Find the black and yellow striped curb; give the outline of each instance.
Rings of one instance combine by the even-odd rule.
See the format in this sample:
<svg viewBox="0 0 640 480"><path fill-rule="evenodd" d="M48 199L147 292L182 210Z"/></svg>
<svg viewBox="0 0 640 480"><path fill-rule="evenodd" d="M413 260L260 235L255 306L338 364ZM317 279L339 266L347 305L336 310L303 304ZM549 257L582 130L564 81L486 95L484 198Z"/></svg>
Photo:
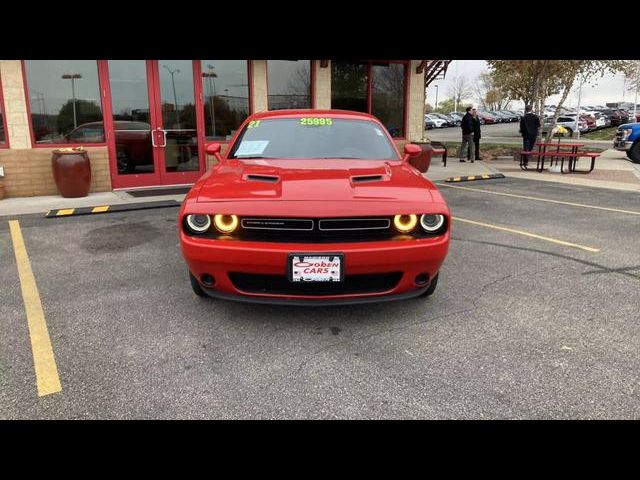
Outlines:
<svg viewBox="0 0 640 480"><path fill-rule="evenodd" d="M110 213L128 211L174 207L178 207L182 204L174 200L168 200L164 201L120 204L112 205L75 208L71 208L51 210L45 215L45 218L55 218L72 216L96 214Z"/></svg>
<svg viewBox="0 0 640 480"><path fill-rule="evenodd" d="M501 178L505 178L505 175L499 173L497 174L484 174L482 175L468 176L450 177L445 180L445 182L459 182L470 181L483 180Z"/></svg>

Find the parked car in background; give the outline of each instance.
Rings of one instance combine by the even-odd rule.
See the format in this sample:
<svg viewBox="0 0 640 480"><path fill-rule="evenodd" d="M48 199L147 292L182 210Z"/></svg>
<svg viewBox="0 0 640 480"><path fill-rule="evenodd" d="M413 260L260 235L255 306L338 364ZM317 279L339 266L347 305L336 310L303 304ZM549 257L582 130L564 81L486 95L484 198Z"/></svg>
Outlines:
<svg viewBox="0 0 640 480"><path fill-rule="evenodd" d="M456 121L452 118L445 114L432 112L433 113L429 114L437 117L440 118L446 122L444 126L448 127L452 127L456 125Z"/></svg>
<svg viewBox="0 0 640 480"><path fill-rule="evenodd" d="M459 126L461 123L462 119L464 115L457 112L450 112L448 115L456 121L456 125Z"/></svg>
<svg viewBox="0 0 640 480"><path fill-rule="evenodd" d="M572 137L575 131L579 131L580 133L584 133L588 131L588 127L585 121L580 120L576 125L576 118L569 116L560 116L557 120L556 125L560 125L564 127L567 131L566 136ZM551 119L547 119L543 124L542 129L543 134L547 133L551 127L552 124Z"/></svg>
<svg viewBox="0 0 640 480"><path fill-rule="evenodd" d="M499 123L498 119L496 117L489 113L485 111L477 111L478 115L478 116L481 120L481 124L492 124Z"/></svg>
<svg viewBox="0 0 640 480"><path fill-rule="evenodd" d="M597 128L595 118L589 115L584 114L580 114L580 119L586 123L589 131L595 130Z"/></svg>
<svg viewBox="0 0 640 480"><path fill-rule="evenodd" d="M433 122L435 126L435 128L442 128L448 126L448 121L432 113L425 116L425 120L429 120Z"/></svg>
<svg viewBox="0 0 640 480"><path fill-rule="evenodd" d="M607 117L609 121L611 126L616 126L621 125L623 122L624 124L622 116L618 111L611 109L605 109L600 111L600 113L601 113Z"/></svg>
<svg viewBox="0 0 640 480"><path fill-rule="evenodd" d="M430 119L425 116L425 130L431 129L436 127L436 125L434 121Z"/></svg>

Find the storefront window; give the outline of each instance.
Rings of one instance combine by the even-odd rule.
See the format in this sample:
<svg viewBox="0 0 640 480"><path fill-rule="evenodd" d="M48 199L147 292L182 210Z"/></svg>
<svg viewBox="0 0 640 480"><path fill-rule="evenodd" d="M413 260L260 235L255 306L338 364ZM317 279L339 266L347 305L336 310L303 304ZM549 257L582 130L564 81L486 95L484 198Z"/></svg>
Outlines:
<svg viewBox="0 0 640 480"><path fill-rule="evenodd" d="M246 60L202 60L201 64L204 101L205 133L207 140L230 140L240 125L248 116L250 112L249 101L249 90L248 65Z"/></svg>
<svg viewBox="0 0 640 480"><path fill-rule="evenodd" d="M312 107L311 95L311 60L267 60L268 86L268 110L291 109L303 109Z"/></svg>
<svg viewBox="0 0 640 480"><path fill-rule="evenodd" d="M104 143L103 120L98 77L97 62L93 60L26 60L24 61L33 135L36 144L93 143ZM86 131L92 134L86 135Z"/></svg>
<svg viewBox="0 0 640 480"><path fill-rule="evenodd" d="M405 81L405 65L400 63L391 63L382 65L372 65L372 86L371 113L379 119L388 129L392 137L404 137L404 131Z"/></svg>
<svg viewBox="0 0 640 480"><path fill-rule="evenodd" d="M349 110L363 112L368 112L368 86L369 82L368 78L369 66L367 62L349 62L333 61L331 66L332 70L331 75L331 108Z"/></svg>
<svg viewBox="0 0 640 480"><path fill-rule="evenodd" d="M406 75L406 63L351 61L332 61L331 83L332 97L331 108L358 111L372 114L378 118L387 128L392 137L405 137L404 119L405 115Z"/></svg>

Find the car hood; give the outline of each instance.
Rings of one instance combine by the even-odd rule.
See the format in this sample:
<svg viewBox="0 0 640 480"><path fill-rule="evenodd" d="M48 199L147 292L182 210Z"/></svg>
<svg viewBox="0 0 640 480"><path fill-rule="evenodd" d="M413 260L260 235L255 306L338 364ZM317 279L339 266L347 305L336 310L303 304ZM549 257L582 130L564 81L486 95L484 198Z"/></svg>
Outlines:
<svg viewBox="0 0 640 480"><path fill-rule="evenodd" d="M227 160L215 167L199 189L198 202L212 202L246 200L315 201L392 201L414 202L434 201L430 191L436 187L412 167L400 161L378 161L339 159L305 160L288 159L284 160L264 159L254 160Z"/></svg>
<svg viewBox="0 0 640 480"><path fill-rule="evenodd" d="M636 122L634 123L628 123L618 126L618 130L631 129L635 129L639 127L640 127L640 122Z"/></svg>

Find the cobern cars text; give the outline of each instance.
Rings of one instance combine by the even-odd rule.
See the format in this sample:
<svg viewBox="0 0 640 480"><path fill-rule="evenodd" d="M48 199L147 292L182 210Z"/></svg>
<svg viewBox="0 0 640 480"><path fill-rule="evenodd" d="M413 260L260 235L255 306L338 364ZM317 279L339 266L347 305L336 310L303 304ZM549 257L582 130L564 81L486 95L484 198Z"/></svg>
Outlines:
<svg viewBox="0 0 640 480"><path fill-rule="evenodd" d="M431 295L436 288L439 270L448 252L451 220L449 208L437 188L407 161L409 156L421 154L420 146L408 144L402 156L386 129L376 118L363 113L335 110L282 110L251 115L239 129L223 156L220 143L207 145L207 152L217 157L218 163L196 183L186 197L179 214L180 243L189 271L192 288L197 295L254 302L322 305L379 301Z"/></svg>

